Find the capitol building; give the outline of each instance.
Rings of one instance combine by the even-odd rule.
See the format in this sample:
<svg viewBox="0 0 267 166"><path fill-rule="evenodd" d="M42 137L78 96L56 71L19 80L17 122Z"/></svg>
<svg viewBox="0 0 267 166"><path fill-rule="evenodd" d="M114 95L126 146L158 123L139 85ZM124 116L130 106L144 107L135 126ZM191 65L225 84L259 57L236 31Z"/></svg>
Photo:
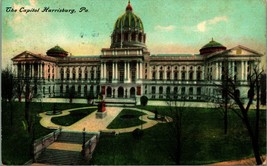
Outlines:
<svg viewBox="0 0 267 166"><path fill-rule="evenodd" d="M102 48L100 56L70 56L69 53L59 46L55 46L47 51L46 55L25 51L11 58L16 71L16 77L22 81L26 79L30 81L30 88L33 96L41 96L42 98L57 97L66 97L70 93L74 93L76 98L85 98L92 94L96 96L102 95L105 100L114 98L119 100L119 98L137 100L142 96L146 96L150 99L170 99L198 101L203 101L212 100L221 95L217 85L228 75L237 83L241 96L246 97L249 88L247 79L254 66L260 66L260 61L263 54L241 45L232 48L228 48L213 39L209 41L203 41L203 47L199 49L199 53L193 54L160 54L154 55L150 53L146 45L146 39L149 38L145 32L144 26L142 20L133 11L133 9L129 1L125 13L116 20L113 31L111 35L111 43L109 48Z"/></svg>

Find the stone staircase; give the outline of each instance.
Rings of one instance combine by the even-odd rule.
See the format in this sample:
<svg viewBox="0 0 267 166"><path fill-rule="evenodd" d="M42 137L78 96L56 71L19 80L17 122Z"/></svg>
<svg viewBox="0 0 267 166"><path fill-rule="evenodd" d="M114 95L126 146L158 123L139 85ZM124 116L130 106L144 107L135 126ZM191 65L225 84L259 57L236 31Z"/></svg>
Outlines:
<svg viewBox="0 0 267 166"><path fill-rule="evenodd" d="M82 147L83 140L83 136L82 132L62 132L58 138L57 138L56 142L74 143L81 144ZM94 134L86 134L85 136L85 140L89 140L93 135Z"/></svg>
<svg viewBox="0 0 267 166"><path fill-rule="evenodd" d="M81 165L90 164L83 160L83 158L81 152L74 151L70 151L51 149L45 149L47 150L43 151L39 158L37 159L37 163L57 165Z"/></svg>
<svg viewBox="0 0 267 166"><path fill-rule="evenodd" d="M84 159L81 152L83 141L83 133L81 132L62 132L58 137L55 142L54 142L50 145L43 151L41 153L37 159L36 159L35 163L41 164L54 165L88 165L89 161L84 160ZM93 137L95 135L93 134L86 133L85 136L85 141L86 141ZM80 147L79 150L69 148L74 145ZM57 144L63 144L63 147L57 147ZM65 148L64 149L65 146L69 146Z"/></svg>

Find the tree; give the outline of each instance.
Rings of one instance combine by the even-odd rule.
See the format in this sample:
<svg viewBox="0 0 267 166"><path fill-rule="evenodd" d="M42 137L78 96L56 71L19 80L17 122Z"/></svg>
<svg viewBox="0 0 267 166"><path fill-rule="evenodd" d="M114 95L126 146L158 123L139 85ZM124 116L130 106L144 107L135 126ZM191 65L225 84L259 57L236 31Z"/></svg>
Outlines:
<svg viewBox="0 0 267 166"><path fill-rule="evenodd" d="M230 99L234 101L234 102L239 108L239 110L235 109L233 109L234 113L241 119L245 127L248 132L251 142L255 159L258 165L262 164L262 161L260 156L259 141L259 115L260 107L259 109L260 97L260 80L262 73L259 69L257 65L252 69L252 71L248 76L248 82L249 88L248 95L248 99L247 104L243 103L243 99L241 98L239 89L238 88L239 85L235 80L228 76L227 81L228 88L224 89L223 85L221 86L222 92L226 94ZM253 120L248 116L248 112L254 100L256 100L256 108L255 115L256 113L255 120L254 119L255 124L253 124ZM256 94L256 99L255 97Z"/></svg>
<svg viewBox="0 0 267 166"><path fill-rule="evenodd" d="M2 72L1 78L2 80L2 99L7 102L9 103L10 107L10 122L12 126L13 124L13 101L16 94L15 89L17 84L14 76L12 72L12 68L8 67L6 67Z"/></svg>
<svg viewBox="0 0 267 166"><path fill-rule="evenodd" d="M165 114L166 115L161 115L161 118L168 116L171 116L172 120L172 122L170 123L168 123L170 132L168 132L168 140L173 143L172 149L173 148L175 149L171 150L167 149L170 154L170 157L174 160L176 165L179 165L181 160L182 149L184 136L182 123L184 116L183 111L185 104L186 97L183 93L181 96L178 95L179 90L180 91L177 87L177 90L172 93L167 93L162 96L164 96L169 100L166 100L166 102L169 107L169 111L163 114Z"/></svg>
<svg viewBox="0 0 267 166"><path fill-rule="evenodd" d="M231 102L230 104L230 99L228 94L227 92L229 89L229 79L233 73L231 73L232 70L229 65L228 57L226 57L222 63L222 66L219 67L222 68L222 73L221 84L217 85L219 93L217 94L219 94L215 100L215 104L217 105L219 111L220 109L221 111L223 116L224 124L224 133L226 136L228 129L228 111L233 108L233 104ZM218 68L217 70L219 70Z"/></svg>
<svg viewBox="0 0 267 166"><path fill-rule="evenodd" d="M142 96L140 99L140 101L142 106L146 106L148 101L148 98L146 96Z"/></svg>

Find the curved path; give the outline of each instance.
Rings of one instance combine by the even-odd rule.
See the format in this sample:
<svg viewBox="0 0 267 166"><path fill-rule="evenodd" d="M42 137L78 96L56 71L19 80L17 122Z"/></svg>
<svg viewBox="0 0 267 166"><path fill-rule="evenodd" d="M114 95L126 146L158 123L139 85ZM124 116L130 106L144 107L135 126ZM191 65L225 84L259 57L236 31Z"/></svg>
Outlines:
<svg viewBox="0 0 267 166"><path fill-rule="evenodd" d="M46 112L38 114L41 118L40 123L41 125L47 128L52 128L56 129L57 128L62 127L63 130L74 131L82 131L85 127L85 130L89 132L110 131L114 131L117 133L131 132L135 129L140 127L141 125L136 126L127 128L113 129L107 129L107 127L117 116L124 108L122 107L106 107L107 115L105 118L101 119L96 119L96 117L97 107L93 106L89 107L84 107L69 109L62 111L62 114L58 115L46 115ZM80 120L73 124L69 126L63 126L55 124L51 122L51 118L56 117L64 116L69 114L71 110L72 111L83 109L87 109L90 108L96 108L96 111L92 113ZM159 122L157 121L146 118L149 116L153 116L154 114L152 112L140 109L134 108L128 108L126 109L131 109L133 110L142 112L146 114L147 115L140 116L139 119L140 119L146 122L147 123L142 124L142 128L145 129L149 128L157 124Z"/></svg>

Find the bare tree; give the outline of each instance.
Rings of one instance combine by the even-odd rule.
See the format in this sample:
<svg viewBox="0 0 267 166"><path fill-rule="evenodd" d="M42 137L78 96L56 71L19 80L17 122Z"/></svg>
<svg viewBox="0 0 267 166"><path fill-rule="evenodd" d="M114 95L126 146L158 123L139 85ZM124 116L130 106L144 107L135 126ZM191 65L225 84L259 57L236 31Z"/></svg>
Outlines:
<svg viewBox="0 0 267 166"><path fill-rule="evenodd" d="M248 100L246 104L244 103L242 98L240 95L240 91L238 90L239 84L233 78L228 75L227 76L226 83L227 87L226 89L222 83L221 88L221 90L223 94L222 96L226 95L240 108L238 109L233 109L234 113L241 119L245 127L248 132L251 142L254 154L255 159L257 164L262 164L262 161L260 156L259 147L259 116L260 106L259 108L260 102L260 80L262 73L259 69L257 65L253 67L253 68L248 76L248 83L249 87L248 96ZM248 111L249 111L254 100L256 100L256 109L255 114L256 112L255 120L255 124L253 124L253 120L250 119L252 118L248 115ZM256 99L255 97L256 94Z"/></svg>
<svg viewBox="0 0 267 166"><path fill-rule="evenodd" d="M178 95L179 90L180 91L177 87L176 91L170 92L165 93L167 94L159 94L166 97L166 103L169 107L169 112L172 118L172 123L169 123L170 127L170 131L168 136L170 141L172 141L174 144L173 149L174 147L174 154L173 151L169 151L171 157L175 162L175 164L179 165L181 162L181 157L183 141L182 138L184 138L182 130L183 129L182 122L183 117L183 112L182 110L185 106L185 100L187 96L185 96L185 94ZM166 115L161 115L161 118L163 118L162 116L166 117L164 116Z"/></svg>

